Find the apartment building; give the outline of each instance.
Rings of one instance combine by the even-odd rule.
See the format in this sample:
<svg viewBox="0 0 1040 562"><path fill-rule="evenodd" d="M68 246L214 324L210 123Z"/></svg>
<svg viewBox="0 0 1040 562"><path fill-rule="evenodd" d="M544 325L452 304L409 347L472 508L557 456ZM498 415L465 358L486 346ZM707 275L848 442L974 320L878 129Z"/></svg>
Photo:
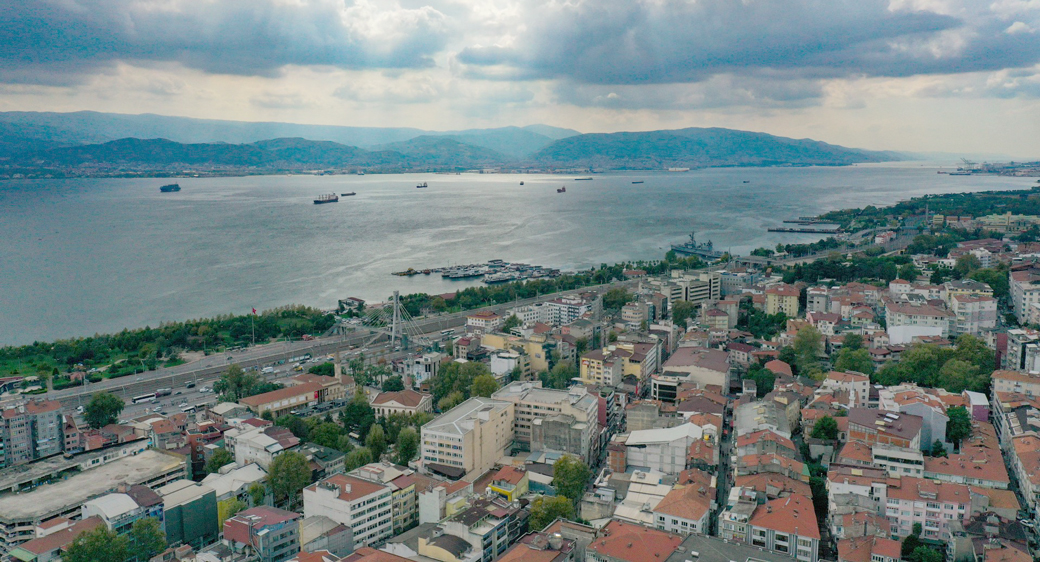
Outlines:
<svg viewBox="0 0 1040 562"><path fill-rule="evenodd" d="M833 389L849 393L850 401L855 407L866 408L869 404L870 379L868 375L851 371L840 372L838 371L831 371L827 375L822 384L822 388L827 389Z"/></svg>
<svg viewBox="0 0 1040 562"><path fill-rule="evenodd" d="M1012 308L1020 324L1040 324L1040 265L1035 264L1013 268L1009 275Z"/></svg>
<svg viewBox="0 0 1040 562"><path fill-rule="evenodd" d="M548 439L544 434L538 441L537 445L544 445L548 441L559 444L573 444L557 451L574 454L585 460L590 460L599 433L599 400L583 386L574 386L566 390L544 389L540 381L511 383L492 394L491 398L514 403L514 429L516 443L527 450L540 450L531 443L536 428L535 423L542 424L548 421L557 427L556 436L565 439ZM572 431L576 433L572 439L567 438ZM555 432L547 432L550 436Z"/></svg>
<svg viewBox="0 0 1040 562"><path fill-rule="evenodd" d="M475 477L488 471L512 446L515 436L514 432L515 406L512 402L479 397L473 397L424 425L421 429L421 441L420 464L423 470L437 472L454 477L471 474Z"/></svg>
<svg viewBox="0 0 1040 562"><path fill-rule="evenodd" d="M687 423L671 428L632 431L625 440L627 465L656 470L668 474L677 474L686 469L688 455L691 445L705 438L703 428L694 424Z"/></svg>
<svg viewBox="0 0 1040 562"><path fill-rule="evenodd" d="M1040 331L1031 329L1015 328L1007 331L1007 352L1003 360L1005 369L1029 373L1040 373Z"/></svg>
<svg viewBox="0 0 1040 562"><path fill-rule="evenodd" d="M639 562L665 560L683 543L683 536L614 519L599 531L596 538L586 548L586 562Z"/></svg>
<svg viewBox="0 0 1040 562"><path fill-rule="evenodd" d="M501 315L490 311L479 311L466 316L466 329L471 332L482 333L487 333L495 331L501 326L504 321Z"/></svg>
<svg viewBox="0 0 1040 562"><path fill-rule="evenodd" d="M921 432L923 421L921 417L908 414L901 414L888 411L863 408L851 408L848 417L848 440L853 441L859 441L870 445L881 444L907 448L921 449Z"/></svg>
<svg viewBox="0 0 1040 562"><path fill-rule="evenodd" d="M785 554L803 562L818 562L820 535L812 500L800 495L792 495L785 498L777 498L757 507L747 523L748 532L744 542L776 553Z"/></svg>
<svg viewBox="0 0 1040 562"><path fill-rule="evenodd" d="M471 546L473 551L481 554L473 560L483 562L491 562L499 557L525 534L527 530L530 513L516 503L511 503L499 497L481 497L474 500L470 506L440 522L436 532L460 538ZM420 550L425 546L420 537Z"/></svg>
<svg viewBox="0 0 1040 562"><path fill-rule="evenodd" d="M271 463L275 457L287 451L294 451L300 449L300 440L287 429L277 426L269 425L261 427L254 427L245 424L241 429L232 429L225 432L225 445L234 455L236 463L239 467L255 463L265 470L269 469Z"/></svg>
<svg viewBox="0 0 1040 562"><path fill-rule="evenodd" d="M366 546L377 546L394 534L392 508L393 488L388 485L344 474L335 474L303 489L304 517L323 516L351 528L355 545Z"/></svg>
<svg viewBox="0 0 1040 562"><path fill-rule="evenodd" d="M441 363L446 357L445 353L437 352L430 352L408 359L405 364L405 375L410 378L413 384L417 385L421 384L434 377L438 374Z"/></svg>
<svg viewBox="0 0 1040 562"><path fill-rule="evenodd" d="M138 485L120 485L114 492L95 498L84 503L81 512L81 518L99 517L108 529L120 534L127 534L135 522L145 518L154 518L159 522L161 529L165 526L163 499L155 492L146 486Z"/></svg>
<svg viewBox="0 0 1040 562"><path fill-rule="evenodd" d="M728 354L722 350L697 347L679 347L663 364L661 370L667 375L678 375L702 388L708 385L715 385L728 389L729 380L728 376L730 367ZM663 399L655 395L653 399Z"/></svg>
<svg viewBox="0 0 1040 562"><path fill-rule="evenodd" d="M269 506L257 506L241 512L225 521L223 527L223 533L226 542L235 553L252 553L259 562L284 562L296 556L300 551L299 529L301 516L295 513Z"/></svg>
<svg viewBox="0 0 1040 562"><path fill-rule="evenodd" d="M782 313L792 318L798 316L799 306L799 298L800 292L796 287L782 283L765 288L765 303L764 310L767 314L772 315Z"/></svg>
<svg viewBox="0 0 1040 562"><path fill-rule="evenodd" d="M1022 394L1028 396L1040 396L1040 373L1034 374L1008 370L998 370L993 372L992 377L992 389L994 393L1011 393Z"/></svg>
<svg viewBox="0 0 1040 562"><path fill-rule="evenodd" d="M926 304L921 304L902 302L888 302L885 307L886 319L886 329L891 343L895 345L912 343L914 337L929 336L948 337L955 317L953 313L943 308Z"/></svg>
<svg viewBox="0 0 1040 562"><path fill-rule="evenodd" d="M950 298L950 307L954 317L951 331L951 335L970 334L976 336L985 331L995 329L997 320L997 300L990 296L966 295L955 295Z"/></svg>
<svg viewBox="0 0 1040 562"><path fill-rule="evenodd" d="M64 448L63 422L60 402L48 400L31 400L0 410L0 468L24 464L61 453Z"/></svg>
<svg viewBox="0 0 1040 562"><path fill-rule="evenodd" d="M893 526L893 535L904 537L912 533L914 524L922 524L922 539L946 542L950 539L951 525L953 521L965 522L971 515L971 492L967 486L946 482L935 482L931 480L911 477L904 477L899 479L892 479L887 485L887 498L885 502L885 514Z"/></svg>
<svg viewBox="0 0 1040 562"><path fill-rule="evenodd" d="M597 349L582 355L579 370L579 377L583 383L616 387L621 384L624 372L625 360L631 353L626 350L620 350L615 346Z"/></svg>
<svg viewBox="0 0 1040 562"><path fill-rule="evenodd" d="M548 310L549 323L555 325L564 325L569 324L587 315L594 319L599 317L602 313L602 297L595 293L583 293L576 296L567 296L544 303Z"/></svg>
<svg viewBox="0 0 1040 562"><path fill-rule="evenodd" d="M961 398L957 395L951 395L940 389L924 389L912 383L904 384L880 389L879 394L879 409L900 414L910 414L921 418L922 423L920 440L922 449L930 450L936 441L946 444L946 427L949 419L947 414L948 404L942 399L944 394L948 400Z"/></svg>

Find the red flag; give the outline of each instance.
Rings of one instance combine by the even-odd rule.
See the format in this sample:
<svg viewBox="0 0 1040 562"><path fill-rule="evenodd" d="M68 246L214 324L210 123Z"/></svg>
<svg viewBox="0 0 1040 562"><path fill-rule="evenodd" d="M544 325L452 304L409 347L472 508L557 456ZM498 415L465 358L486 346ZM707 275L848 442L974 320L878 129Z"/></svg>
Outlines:
<svg viewBox="0 0 1040 562"><path fill-rule="evenodd" d="M252 314L256 315L257 314L257 310L254 308L256 307L252 308Z"/></svg>

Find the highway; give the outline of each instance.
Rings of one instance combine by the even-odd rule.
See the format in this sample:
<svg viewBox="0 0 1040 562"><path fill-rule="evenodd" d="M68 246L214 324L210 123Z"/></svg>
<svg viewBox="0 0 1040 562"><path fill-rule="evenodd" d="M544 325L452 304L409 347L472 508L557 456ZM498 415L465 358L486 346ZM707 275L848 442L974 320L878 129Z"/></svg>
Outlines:
<svg viewBox="0 0 1040 562"><path fill-rule="evenodd" d="M259 345L236 351L216 353L191 363L98 382L46 393L46 398L60 401L65 408L73 409L86 403L91 395L102 390L120 395L129 406L133 397L154 392L161 388L170 388L183 394L165 398L161 405L174 404L163 409L172 414L185 399L188 404L199 404L213 398L213 394L199 394L200 387L210 387L231 364L237 364L243 368L262 367L308 354L314 357L352 350L364 351L371 360L379 356L370 353L385 347L387 343L367 349L356 349L373 339L378 332L359 326L357 331L344 335L338 335L306 341L278 342ZM625 280L602 285L590 286L467 311L415 319L412 324L431 339L440 340L440 331L464 327L467 316L479 311L505 312L508 308L552 300L563 296L593 291L601 294L612 288L637 284L639 280ZM187 383L196 383L193 389L186 388Z"/></svg>

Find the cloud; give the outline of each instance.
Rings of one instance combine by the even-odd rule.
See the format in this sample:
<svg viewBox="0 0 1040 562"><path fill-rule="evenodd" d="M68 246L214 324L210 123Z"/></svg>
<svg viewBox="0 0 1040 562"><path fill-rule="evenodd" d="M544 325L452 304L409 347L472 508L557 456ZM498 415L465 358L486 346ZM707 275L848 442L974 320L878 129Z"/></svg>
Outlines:
<svg viewBox="0 0 1040 562"><path fill-rule="evenodd" d="M0 81L70 85L119 62L178 62L187 67L219 74L276 76L286 65L327 66L350 69L373 68L419 68L432 66L432 56L443 49L453 24L433 7L404 8L391 2L306 0L0 0Z"/></svg>
<svg viewBox="0 0 1040 562"><path fill-rule="evenodd" d="M1014 21L1006 21L1010 13L1025 18L1022 7L1001 6L1004 15L968 5L926 9L918 2L896 7L884 0L697 0L576 0L565 2L531 0L520 18L524 25L502 42L464 47L457 56L470 76L491 79L563 78L583 84L657 84L698 82L720 74L753 75L763 70L783 72L796 79L862 76L907 76L930 73L959 73L1030 65L1040 60L1040 43L1028 33L1003 33Z"/></svg>
<svg viewBox="0 0 1040 562"><path fill-rule="evenodd" d="M626 84L616 85L587 84L565 81L555 83L552 91L556 102L585 107L597 107L630 110L642 109L663 110L683 110L734 107L739 108L796 108L818 105L824 95L824 81L763 76L751 77L726 74L713 76L697 83L687 84L631 85Z"/></svg>

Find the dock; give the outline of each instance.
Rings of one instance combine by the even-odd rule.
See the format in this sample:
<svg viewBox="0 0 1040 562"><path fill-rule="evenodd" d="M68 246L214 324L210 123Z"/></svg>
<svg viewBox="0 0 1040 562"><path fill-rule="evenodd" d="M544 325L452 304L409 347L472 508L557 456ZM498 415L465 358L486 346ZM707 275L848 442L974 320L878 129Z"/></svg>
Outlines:
<svg viewBox="0 0 1040 562"><path fill-rule="evenodd" d="M791 233L829 234L837 234L842 231L838 228L829 229L819 228L809 228L776 227L766 229L770 232Z"/></svg>

